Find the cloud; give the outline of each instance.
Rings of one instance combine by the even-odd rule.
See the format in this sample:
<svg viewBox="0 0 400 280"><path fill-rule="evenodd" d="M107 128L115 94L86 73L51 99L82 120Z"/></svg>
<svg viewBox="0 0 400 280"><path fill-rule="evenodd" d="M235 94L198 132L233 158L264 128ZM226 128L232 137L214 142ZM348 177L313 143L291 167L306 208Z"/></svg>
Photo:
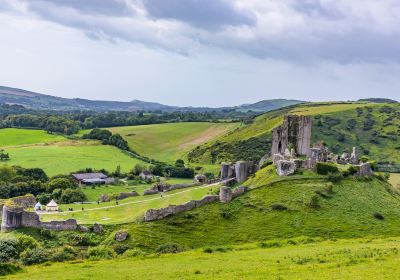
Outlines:
<svg viewBox="0 0 400 280"><path fill-rule="evenodd" d="M199 28L210 29L220 28L222 26L230 25L234 26L241 25L245 25L254 26L256 23L256 17L252 12L238 9L234 5L234 1L220 0L161 0L143 0L146 9L150 16L156 18L176 20L182 21Z"/></svg>
<svg viewBox="0 0 400 280"><path fill-rule="evenodd" d="M324 59L338 63L377 62L385 63L389 61L400 62L400 2L396 0L301 0L175 0L70 0L66 1L46 0L2 0L11 3L25 3L27 16L38 15L45 20L54 22L80 30L93 40L106 40L117 44L119 40L142 44L150 48L157 48L185 55L192 55L205 49L217 49L228 52L240 52L256 58L263 59L267 58L295 63L314 63Z"/></svg>

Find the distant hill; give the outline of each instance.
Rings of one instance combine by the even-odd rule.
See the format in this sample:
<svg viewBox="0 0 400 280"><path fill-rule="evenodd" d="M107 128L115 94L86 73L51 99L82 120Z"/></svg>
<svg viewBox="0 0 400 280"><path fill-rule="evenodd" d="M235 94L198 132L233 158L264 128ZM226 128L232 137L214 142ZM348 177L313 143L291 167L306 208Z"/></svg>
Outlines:
<svg viewBox="0 0 400 280"><path fill-rule="evenodd" d="M110 111L161 111L165 112L180 111L190 111L201 112L225 110L249 111L258 112L265 112L287 106L305 102L303 101L281 99L260 101L254 104L249 104L233 107L214 108L204 107L186 107L170 106L152 102L147 102L138 100L134 100L129 102L113 101L92 100L77 98L70 99L52 96L33 92L15 88L0 86L0 103L13 104L19 104L31 109L42 110L58 110L62 111L73 110Z"/></svg>
<svg viewBox="0 0 400 280"><path fill-rule="evenodd" d="M381 103L393 103L395 104L400 103L398 101L390 99L384 98L367 98L365 99L361 99L358 101L364 102Z"/></svg>

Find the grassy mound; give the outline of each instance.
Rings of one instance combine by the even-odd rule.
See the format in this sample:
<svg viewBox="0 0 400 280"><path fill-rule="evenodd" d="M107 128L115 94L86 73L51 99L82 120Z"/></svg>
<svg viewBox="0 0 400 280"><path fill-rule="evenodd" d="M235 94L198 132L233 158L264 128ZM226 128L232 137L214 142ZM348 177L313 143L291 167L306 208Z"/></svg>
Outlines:
<svg viewBox="0 0 400 280"><path fill-rule="evenodd" d="M398 264L400 260L399 237L389 239L373 239L335 240L320 242L310 239L296 239L258 244L249 244L245 246L228 248L224 247L212 248L202 251L194 251L172 255L151 256L143 258L121 258L116 260L55 264L44 266L28 267L25 272L10 276L7 279L142 279L394 279L400 272Z"/></svg>

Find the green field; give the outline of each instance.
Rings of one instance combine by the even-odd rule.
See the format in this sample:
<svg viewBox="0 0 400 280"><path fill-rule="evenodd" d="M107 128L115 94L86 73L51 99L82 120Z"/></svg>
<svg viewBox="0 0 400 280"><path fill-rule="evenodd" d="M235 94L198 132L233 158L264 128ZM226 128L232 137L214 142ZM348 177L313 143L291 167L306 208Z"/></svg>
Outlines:
<svg viewBox="0 0 400 280"><path fill-rule="evenodd" d="M72 218L77 220L79 224L92 224L96 222L103 224L117 224L133 222L139 219L143 218L145 211L149 209L157 209L169 206L170 205L178 205L193 200L200 199L209 193L214 187L206 186L201 187L195 187L168 192L161 197L159 194L144 196L140 196L126 199L119 202L119 205L114 201L104 203L79 205L75 204L65 205L61 205L60 208L66 212L55 214L45 214L41 216L41 221L62 220ZM67 209L71 207L77 212L68 212ZM80 210L84 206L84 211Z"/></svg>
<svg viewBox="0 0 400 280"><path fill-rule="evenodd" d="M3 148L12 146L29 145L43 143L50 143L67 140L62 136L58 135L50 134L42 130L15 129L11 128L5 129L0 129L0 148Z"/></svg>
<svg viewBox="0 0 400 280"><path fill-rule="evenodd" d="M128 142L131 149L142 155L165 162L173 163L178 159L185 158L186 153L195 147L227 133L239 125L235 123L199 123L192 122L188 123L175 123L125 127L119 127L108 129L113 132L121 134Z"/></svg>
<svg viewBox="0 0 400 280"><path fill-rule="evenodd" d="M143 195L145 189L151 188L153 184L140 184L138 185L111 185L89 186L83 186L82 189L86 196L88 200L92 202L96 202L102 194L109 194L107 195L114 194L124 192L130 192L135 191L142 195ZM193 179L187 179L171 178L167 180L163 179L165 181L169 184L173 185L174 184L182 184L193 183Z"/></svg>
<svg viewBox="0 0 400 280"><path fill-rule="evenodd" d="M235 246L227 249L222 247L211 253L206 253L201 250L182 253L174 255L165 255L140 258L122 258L105 261L87 261L59 264L47 264L40 266L28 267L25 272L9 276L6 279L29 279L33 280L60 279L319 279L398 279L400 272L400 242L400 238L376 239L332 240L319 242L309 238L299 238L301 239L284 240L259 244L249 244L242 246Z"/></svg>
<svg viewBox="0 0 400 280"><path fill-rule="evenodd" d="M103 169L114 171L119 164L122 171L130 171L137 163L144 163L139 160L124 154L118 149L112 146L106 146L94 141L69 141L65 142L60 142L49 145L38 145L23 147L14 147L6 150L10 155L10 160L5 163L11 165L19 165L26 168L40 167L50 176L58 174L67 174L85 168Z"/></svg>

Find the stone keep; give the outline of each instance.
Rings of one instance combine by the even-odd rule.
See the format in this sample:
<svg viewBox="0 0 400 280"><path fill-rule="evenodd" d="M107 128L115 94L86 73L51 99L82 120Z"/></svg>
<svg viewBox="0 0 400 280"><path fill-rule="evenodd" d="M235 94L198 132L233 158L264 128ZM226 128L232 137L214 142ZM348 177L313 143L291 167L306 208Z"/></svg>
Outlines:
<svg viewBox="0 0 400 280"><path fill-rule="evenodd" d="M284 154L286 150L291 148L291 147L295 148L295 153L298 155L304 155L309 156L311 143L312 119L310 116L305 116L289 115L286 116L282 125L278 127L273 130L273 136L271 154Z"/></svg>
<svg viewBox="0 0 400 280"><path fill-rule="evenodd" d="M277 172L279 176L286 176L290 175L294 173L296 169L296 163L292 161L280 160L282 161L278 161L277 166Z"/></svg>
<svg viewBox="0 0 400 280"><path fill-rule="evenodd" d="M221 166L221 179L228 179L233 177L234 173L234 171L231 164L229 163L222 163Z"/></svg>

